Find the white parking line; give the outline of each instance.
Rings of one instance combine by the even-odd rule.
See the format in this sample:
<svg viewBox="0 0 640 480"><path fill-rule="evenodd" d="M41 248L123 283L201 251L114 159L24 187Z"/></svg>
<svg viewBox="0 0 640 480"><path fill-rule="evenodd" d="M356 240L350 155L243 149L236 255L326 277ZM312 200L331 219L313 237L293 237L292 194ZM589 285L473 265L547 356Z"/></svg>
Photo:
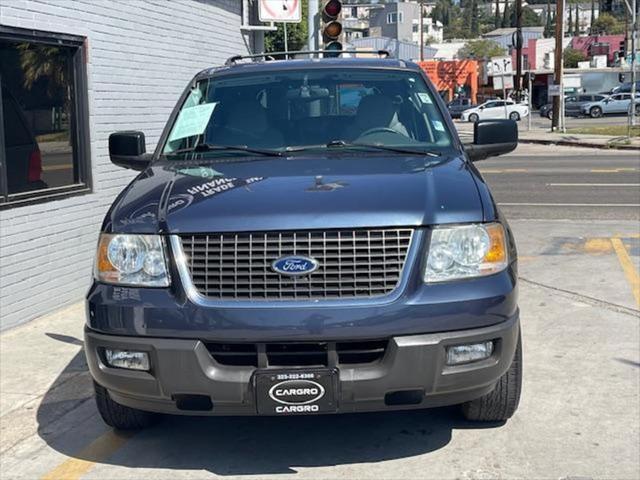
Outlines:
<svg viewBox="0 0 640 480"><path fill-rule="evenodd" d="M583 187L640 187L640 183L547 183L546 186L559 186L566 187L570 186Z"/></svg>
<svg viewBox="0 0 640 480"><path fill-rule="evenodd" d="M503 206L530 206L553 207L627 207L640 208L640 204L604 204L582 203L498 203L498 205Z"/></svg>

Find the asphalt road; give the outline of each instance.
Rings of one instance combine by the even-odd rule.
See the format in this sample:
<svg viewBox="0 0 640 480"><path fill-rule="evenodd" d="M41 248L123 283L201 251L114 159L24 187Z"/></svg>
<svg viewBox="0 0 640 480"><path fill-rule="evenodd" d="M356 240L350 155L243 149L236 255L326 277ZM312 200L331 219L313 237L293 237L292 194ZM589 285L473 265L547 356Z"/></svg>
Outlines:
<svg viewBox="0 0 640 480"><path fill-rule="evenodd" d="M599 119L593 119L589 117L566 117L565 122L567 128L580 127L603 126L618 125L626 125L628 121L627 115L608 115ZM540 117L538 111L534 111L531 117L532 129L549 129L552 121L544 117ZM520 128L525 129L527 128L528 122L527 118L523 118L520 123Z"/></svg>
<svg viewBox="0 0 640 480"><path fill-rule="evenodd" d="M521 144L512 154L483 161L476 164L490 186L496 200L509 218L638 220L640 216L640 153L632 152Z"/></svg>
<svg viewBox="0 0 640 480"><path fill-rule="evenodd" d="M524 386L519 411L508 422L483 425L462 420L455 407L419 411L290 418L168 418L156 427L137 433L115 434L102 423L96 410L83 350L84 305L80 303L0 334L0 479L88 480L93 479L301 479L510 479L514 478L567 479L613 478L635 480L640 478L640 322L640 239L639 208L619 204L639 204L638 188L622 184L639 184L640 160L637 154L560 147L521 145L514 154L477 163L511 223L519 250L519 302L524 350Z"/></svg>

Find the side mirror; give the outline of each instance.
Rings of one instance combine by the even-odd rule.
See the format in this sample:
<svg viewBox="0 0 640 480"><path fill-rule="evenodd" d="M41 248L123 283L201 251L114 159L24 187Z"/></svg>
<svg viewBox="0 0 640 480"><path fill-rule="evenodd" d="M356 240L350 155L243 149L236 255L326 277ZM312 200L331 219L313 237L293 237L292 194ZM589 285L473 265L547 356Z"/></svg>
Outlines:
<svg viewBox="0 0 640 480"><path fill-rule="evenodd" d="M474 140L472 144L465 145L465 151L472 162L483 160L489 157L496 156L508 153L512 151L517 147L518 139L518 128L516 122L512 120L482 120L474 123Z"/></svg>
<svg viewBox="0 0 640 480"><path fill-rule="evenodd" d="M151 160L151 155L146 153L146 145L144 133L137 131L121 131L109 135L109 153L111 162L118 166L130 169L141 171L145 169L149 164Z"/></svg>
<svg viewBox="0 0 640 480"><path fill-rule="evenodd" d="M484 110L485 107L484 106L480 106L479 109L480 110Z"/></svg>

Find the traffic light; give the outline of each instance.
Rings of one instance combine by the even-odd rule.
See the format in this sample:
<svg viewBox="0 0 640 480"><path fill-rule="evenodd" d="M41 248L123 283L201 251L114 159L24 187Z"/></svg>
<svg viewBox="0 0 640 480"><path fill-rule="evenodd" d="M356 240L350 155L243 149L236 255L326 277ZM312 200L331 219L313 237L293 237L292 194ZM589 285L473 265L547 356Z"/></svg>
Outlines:
<svg viewBox="0 0 640 480"><path fill-rule="evenodd" d="M619 44L618 55L619 58L623 58L626 57L627 49L627 43L626 38L622 40L621 40Z"/></svg>
<svg viewBox="0 0 640 480"><path fill-rule="evenodd" d="M340 16L342 8L342 1L338 0L329 0L324 3L322 10L322 19L323 25L322 30L323 46L323 50L329 50L337 52L335 53L325 53L324 57L335 57L339 56L339 51L343 50L343 46L341 39L343 28L340 20Z"/></svg>

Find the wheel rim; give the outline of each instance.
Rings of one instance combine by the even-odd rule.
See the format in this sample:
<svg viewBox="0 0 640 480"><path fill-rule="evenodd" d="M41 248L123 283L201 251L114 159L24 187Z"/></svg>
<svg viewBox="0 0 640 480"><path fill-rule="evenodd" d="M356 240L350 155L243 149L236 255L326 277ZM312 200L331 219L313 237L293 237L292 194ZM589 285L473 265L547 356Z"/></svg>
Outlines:
<svg viewBox="0 0 640 480"><path fill-rule="evenodd" d="M591 116L597 118L601 116L601 111L600 109L596 107L591 110Z"/></svg>
<svg viewBox="0 0 640 480"><path fill-rule="evenodd" d="M473 123L477 122L479 117L478 116L477 114L472 114L469 116L469 120Z"/></svg>
<svg viewBox="0 0 640 480"><path fill-rule="evenodd" d="M519 114L516 112L512 112L509 116L510 119L513 120L517 121L519 118Z"/></svg>

